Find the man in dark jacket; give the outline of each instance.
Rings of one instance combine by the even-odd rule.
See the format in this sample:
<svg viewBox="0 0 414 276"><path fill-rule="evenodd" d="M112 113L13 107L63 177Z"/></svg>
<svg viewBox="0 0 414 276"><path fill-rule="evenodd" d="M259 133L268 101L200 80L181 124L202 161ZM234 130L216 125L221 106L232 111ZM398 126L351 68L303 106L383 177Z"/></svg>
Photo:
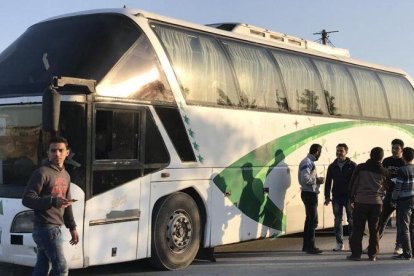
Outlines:
<svg viewBox="0 0 414 276"><path fill-rule="evenodd" d="M50 265L52 263L53 275L68 275L68 267L63 252L63 242L60 228L63 223L70 230L71 236L70 244L74 245L78 243L79 239L73 215L71 204L72 202L70 192L70 177L64 167L64 162L69 153L68 144L66 139L62 137L52 137L49 143L48 154L48 159L43 162L42 166L33 173L28 183L24 193L22 202L25 206L34 210L34 221L33 238L37 245L37 261L32 275L48 275L50 270Z"/></svg>
<svg viewBox="0 0 414 276"><path fill-rule="evenodd" d="M378 223L382 208L382 198L384 194L386 182L388 176L388 172L381 164L384 154L383 148L376 147L371 150L370 157L366 162L357 166L352 176L350 183L350 200L352 205L354 205L353 215L353 232L350 239L350 245L352 253L347 259L357 261L361 260L362 248L362 238L367 220L370 233L368 250L369 260L375 261L379 250L379 235L377 231Z"/></svg>
<svg viewBox="0 0 414 276"><path fill-rule="evenodd" d="M386 194L383 200L383 209L380 218L378 229L380 240L384 233L385 226L386 226L392 214L396 208L391 203L392 194L394 189L395 183L390 179L394 179L397 177L397 173L400 167L404 166L405 164L402 157L402 154L404 146L404 142L399 139L394 139L391 143L392 156L385 158L382 163L384 168L388 169L390 175L387 181L387 189ZM397 231L396 238L396 242L395 247L394 254L399 255L403 253L401 243L402 242L399 234Z"/></svg>
<svg viewBox="0 0 414 276"><path fill-rule="evenodd" d="M334 227L336 239L336 247L332 250L336 251L340 251L344 250L343 235L343 227L342 223L343 215L343 209L345 208L348 224L349 236L351 236L352 230L352 213L348 195L349 183L354 170L357 164L345 156L348 152L348 147L345 143L337 144L336 151L337 158L329 165L327 172L325 186L325 205L328 205L331 200L331 192L332 194L332 206L335 219L334 223Z"/></svg>

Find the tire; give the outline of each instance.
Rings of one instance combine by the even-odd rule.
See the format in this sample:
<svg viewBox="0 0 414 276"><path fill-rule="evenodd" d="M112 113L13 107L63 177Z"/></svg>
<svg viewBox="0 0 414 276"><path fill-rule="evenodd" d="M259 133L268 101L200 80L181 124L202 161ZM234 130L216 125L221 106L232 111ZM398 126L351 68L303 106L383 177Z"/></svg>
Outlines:
<svg viewBox="0 0 414 276"><path fill-rule="evenodd" d="M165 197L159 200L155 205L152 220L151 253L150 264L156 268L163 270L172 270L183 269L192 263L199 249L201 236L200 215L197 205L192 197L184 193L178 192Z"/></svg>

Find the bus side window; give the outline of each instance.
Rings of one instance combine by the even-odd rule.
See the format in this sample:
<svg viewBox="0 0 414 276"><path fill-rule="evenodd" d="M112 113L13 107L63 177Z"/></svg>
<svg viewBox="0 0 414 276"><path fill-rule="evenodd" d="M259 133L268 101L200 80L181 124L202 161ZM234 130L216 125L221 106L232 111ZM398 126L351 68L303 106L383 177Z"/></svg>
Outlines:
<svg viewBox="0 0 414 276"><path fill-rule="evenodd" d="M96 113L96 117L95 140L95 159L99 160L100 159L108 159L108 152L110 149L109 145L111 137L112 129L111 131L112 121L112 112L104 110L98 110Z"/></svg>
<svg viewBox="0 0 414 276"><path fill-rule="evenodd" d="M108 147L106 139L106 134L101 132L102 133L96 133L95 146L95 159L108 159Z"/></svg>
<svg viewBox="0 0 414 276"><path fill-rule="evenodd" d="M132 112L124 112L99 110L96 114L95 151L95 159L136 159L138 155L138 136L139 114Z"/></svg>
<svg viewBox="0 0 414 276"><path fill-rule="evenodd" d="M169 164L170 160L169 154L162 137L154 120L148 109L145 118L145 139L144 160L145 166L144 171L144 175L160 170L164 168Z"/></svg>
<svg viewBox="0 0 414 276"><path fill-rule="evenodd" d="M138 159L138 139L139 131L138 127L139 123L139 113L127 112L114 112L113 117L112 131L111 142L111 149L108 153L109 159Z"/></svg>
<svg viewBox="0 0 414 276"><path fill-rule="evenodd" d="M93 181L92 194L96 195L117 187L132 180L136 179L142 176L142 166L139 162L140 123L141 112L114 110L97 110L95 121L95 161L93 167ZM112 160L125 160L115 162Z"/></svg>

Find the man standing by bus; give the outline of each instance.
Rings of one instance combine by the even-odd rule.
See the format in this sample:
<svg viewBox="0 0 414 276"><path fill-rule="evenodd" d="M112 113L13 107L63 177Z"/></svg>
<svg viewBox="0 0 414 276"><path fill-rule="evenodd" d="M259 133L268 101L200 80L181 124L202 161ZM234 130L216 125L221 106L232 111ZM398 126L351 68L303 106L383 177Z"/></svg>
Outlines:
<svg viewBox="0 0 414 276"><path fill-rule="evenodd" d="M336 151L336 158L329 166L327 172L325 184L325 200L324 204L328 205L331 200L331 192L332 194L332 204L334 216L334 228L336 239L336 247L332 250L336 251L340 251L344 250L343 235L343 227L342 223L343 213L343 209L345 208L348 224L349 236L351 236L352 230L352 212L350 205L348 194L349 184L353 172L357 164L349 159L346 155L348 151L348 147L345 143L337 144Z"/></svg>
<svg viewBox="0 0 414 276"><path fill-rule="evenodd" d="M298 177L301 188L301 198L304 204L306 212L306 219L304 225L303 242L303 246L302 250L309 254L319 254L323 251L315 246L315 232L318 222L318 215L317 210L318 202L317 198L319 193L319 186L323 183L324 177L317 177L316 169L314 162L318 160L321 154L322 146L318 144L312 144L308 154L299 164Z"/></svg>
<svg viewBox="0 0 414 276"><path fill-rule="evenodd" d="M368 253L370 261L376 261L377 256L379 249L379 236L377 231L378 223L382 208L382 198L385 188L388 171L382 167L381 163L384 153L383 149L379 147L374 147L370 153L370 158L364 163L358 165L355 169L350 182L350 202L354 205L353 214L353 232L350 238L350 246L352 254L346 258L349 260L360 261L362 252L362 240L367 220L370 235L369 240Z"/></svg>
<svg viewBox="0 0 414 276"><path fill-rule="evenodd" d="M43 162L41 167L33 172L25 190L22 201L23 205L34 210L34 221L33 238L37 245L37 261L33 272L33 276L48 275L50 270L50 264L52 264L52 275L68 275L68 267L63 252L63 242L60 228L63 223L70 230L71 236L70 244L74 245L78 243L79 239L72 211L70 189L70 177L64 167L64 161L69 154L68 143L66 139L62 137L54 137L50 140L47 153L48 159Z"/></svg>
<svg viewBox="0 0 414 276"><path fill-rule="evenodd" d="M394 259L401 260L409 260L413 257L414 241L414 231L413 227L414 221L414 166L413 162L414 156L414 149L409 147L403 148L403 159L406 165L402 167L398 171L394 190L392 195L392 199L394 204L398 201L397 210L398 230L403 252L400 254L393 257Z"/></svg>
<svg viewBox="0 0 414 276"><path fill-rule="evenodd" d="M397 177L397 173L400 167L405 166L405 164L402 157L404 145L403 141L399 139L394 139L391 143L391 147L392 156L385 158L382 163L384 168L388 169L390 176L387 182L387 189L383 204L383 209L381 214L379 223L378 227L378 231L381 239L384 233L384 230L391 216L395 209L395 206L391 204L392 200L392 194L395 186L395 182L393 180ZM398 255L402 254L401 238L397 229L396 239L396 243L395 247L394 254Z"/></svg>

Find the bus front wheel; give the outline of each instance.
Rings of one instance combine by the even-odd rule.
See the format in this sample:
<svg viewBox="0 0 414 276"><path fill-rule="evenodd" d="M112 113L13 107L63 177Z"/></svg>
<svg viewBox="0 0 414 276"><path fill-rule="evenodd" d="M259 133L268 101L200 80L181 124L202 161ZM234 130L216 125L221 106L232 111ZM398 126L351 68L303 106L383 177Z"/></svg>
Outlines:
<svg viewBox="0 0 414 276"><path fill-rule="evenodd" d="M200 216L197 205L192 197L182 192L178 192L165 197L159 200L155 206L152 221L152 229L151 256L150 260L151 264L157 268L165 270L173 270L185 268L193 261L198 251L200 244L201 233L200 220Z"/></svg>

